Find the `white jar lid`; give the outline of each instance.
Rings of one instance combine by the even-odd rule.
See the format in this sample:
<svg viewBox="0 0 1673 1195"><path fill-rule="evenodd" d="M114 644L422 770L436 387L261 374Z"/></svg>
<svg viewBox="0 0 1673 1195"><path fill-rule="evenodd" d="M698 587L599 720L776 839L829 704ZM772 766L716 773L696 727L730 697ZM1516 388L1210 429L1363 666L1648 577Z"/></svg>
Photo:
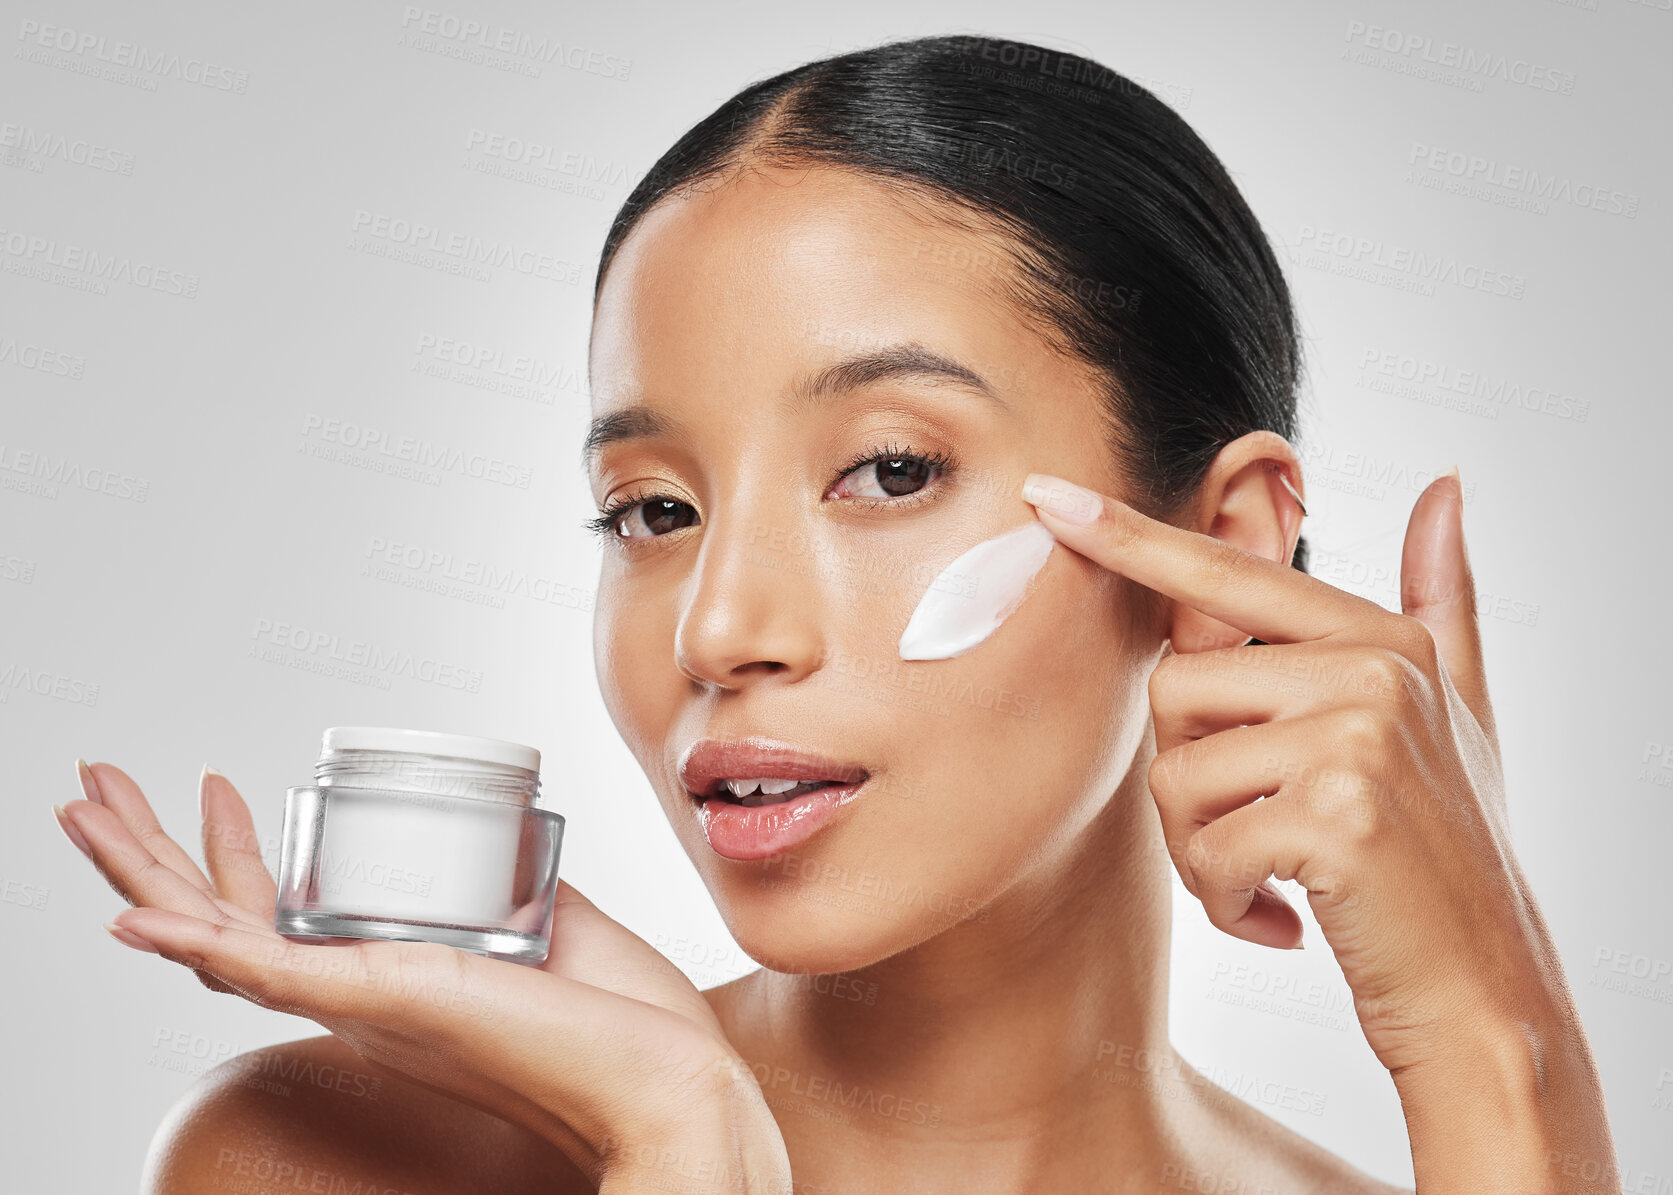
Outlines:
<svg viewBox="0 0 1673 1195"><path fill-rule="evenodd" d="M535 748L503 740L446 733L406 729L370 727L332 727L324 731L323 752L347 750L392 751L418 753L503 764L538 773L540 766L540 752Z"/></svg>

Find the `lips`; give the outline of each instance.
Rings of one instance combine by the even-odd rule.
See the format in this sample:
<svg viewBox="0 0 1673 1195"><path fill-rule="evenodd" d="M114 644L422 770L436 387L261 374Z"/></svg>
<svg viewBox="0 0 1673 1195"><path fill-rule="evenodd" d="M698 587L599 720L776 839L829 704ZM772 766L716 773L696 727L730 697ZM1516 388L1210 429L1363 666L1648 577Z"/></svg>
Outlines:
<svg viewBox="0 0 1673 1195"><path fill-rule="evenodd" d="M737 799L720 784L725 779L773 778L794 780L800 783L858 784L870 776L866 768L854 762L835 760L770 739L752 737L732 740L702 739L687 750L679 765L680 779L686 790L696 798Z"/></svg>
<svg viewBox="0 0 1673 1195"><path fill-rule="evenodd" d="M679 767L680 779L699 808L699 819L705 839L719 856L738 861L766 859L800 844L830 822L840 808L859 796L870 773L857 763L834 760L769 739L751 738L735 740L701 740L686 751ZM721 785L722 780L768 778L804 782L784 793L764 797L759 791L742 801ZM803 792L806 783L818 786Z"/></svg>

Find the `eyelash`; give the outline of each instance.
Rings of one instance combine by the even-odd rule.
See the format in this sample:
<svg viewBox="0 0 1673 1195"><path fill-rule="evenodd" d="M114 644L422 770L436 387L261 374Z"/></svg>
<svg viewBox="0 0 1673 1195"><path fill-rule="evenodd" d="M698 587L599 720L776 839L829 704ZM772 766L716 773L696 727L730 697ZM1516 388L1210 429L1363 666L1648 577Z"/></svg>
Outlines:
<svg viewBox="0 0 1673 1195"><path fill-rule="evenodd" d="M831 484L836 484L860 468L884 461L908 461L931 466L939 471L935 481L945 480L956 468L956 462L948 455L940 451L918 452L907 446L899 446L892 441L880 449L867 449L839 471ZM618 518L634 507L653 500L670 500L667 495L636 490L609 502L599 515L582 523L585 530L603 539L619 539ZM901 497L890 499L857 498L847 500L871 508L913 506L925 500L930 488L927 484L923 489Z"/></svg>

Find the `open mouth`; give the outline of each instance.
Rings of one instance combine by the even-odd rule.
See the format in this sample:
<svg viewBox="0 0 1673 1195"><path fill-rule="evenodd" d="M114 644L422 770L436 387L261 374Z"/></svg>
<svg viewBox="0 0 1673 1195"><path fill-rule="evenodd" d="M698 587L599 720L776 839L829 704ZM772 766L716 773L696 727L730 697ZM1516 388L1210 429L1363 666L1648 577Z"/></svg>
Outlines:
<svg viewBox="0 0 1673 1195"><path fill-rule="evenodd" d="M718 856L739 862L764 860L805 842L835 820L842 809L861 795L872 773L857 761L829 757L799 746L759 735L727 739L707 738L696 741L683 754L677 767L680 782L692 799L703 836Z"/></svg>
<svg viewBox="0 0 1673 1195"><path fill-rule="evenodd" d="M852 781L830 780L811 780L797 781L789 779L760 778L756 779L719 781L710 793L692 795L699 799L713 797L745 807L754 807L784 803L823 788L847 786Z"/></svg>
<svg viewBox="0 0 1673 1195"><path fill-rule="evenodd" d="M763 736L731 739L703 739L691 745L677 767L682 786L697 804L713 809L787 806L786 816L799 810L802 817L811 802L823 802L835 809L835 804L847 799L869 778L870 772L858 762L829 757Z"/></svg>

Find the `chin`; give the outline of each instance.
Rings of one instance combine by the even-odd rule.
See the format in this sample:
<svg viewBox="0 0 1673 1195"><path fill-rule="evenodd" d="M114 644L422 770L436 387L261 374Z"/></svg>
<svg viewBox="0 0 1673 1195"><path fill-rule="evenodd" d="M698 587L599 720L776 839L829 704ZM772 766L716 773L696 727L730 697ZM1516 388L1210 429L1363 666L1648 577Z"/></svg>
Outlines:
<svg viewBox="0 0 1673 1195"><path fill-rule="evenodd" d="M911 948L964 921L987 919L987 909L969 900L950 898L922 881L892 882L887 878L863 873L851 880L842 870L817 864L809 856L787 860L765 860L742 871L716 875L705 871L702 875L734 940L745 953L767 969L789 973L827 974L860 970Z"/></svg>

